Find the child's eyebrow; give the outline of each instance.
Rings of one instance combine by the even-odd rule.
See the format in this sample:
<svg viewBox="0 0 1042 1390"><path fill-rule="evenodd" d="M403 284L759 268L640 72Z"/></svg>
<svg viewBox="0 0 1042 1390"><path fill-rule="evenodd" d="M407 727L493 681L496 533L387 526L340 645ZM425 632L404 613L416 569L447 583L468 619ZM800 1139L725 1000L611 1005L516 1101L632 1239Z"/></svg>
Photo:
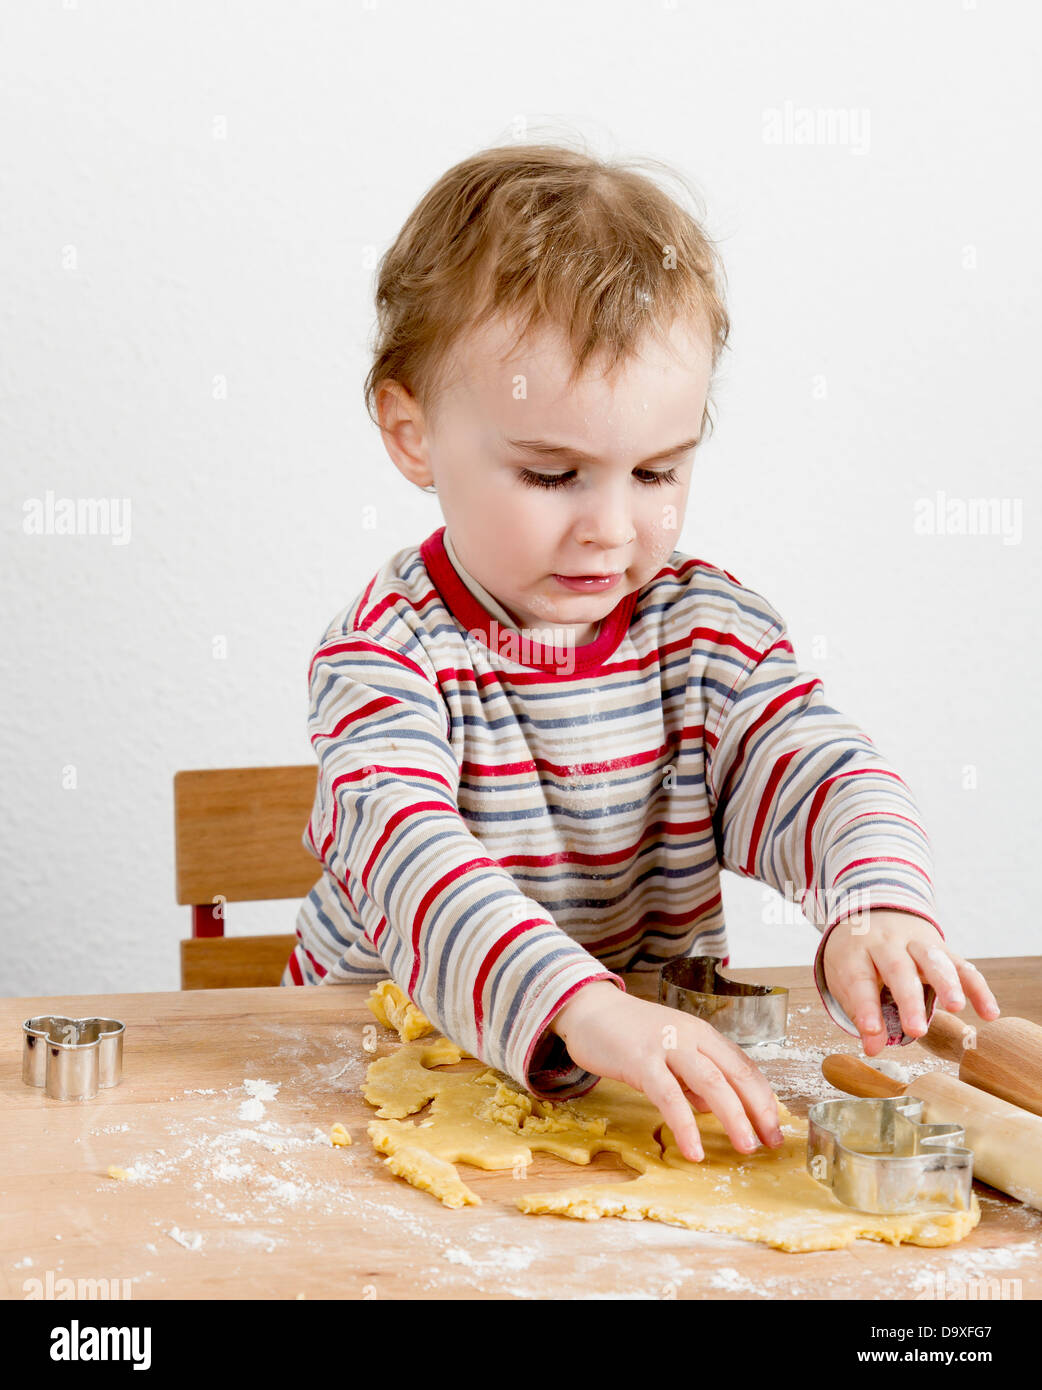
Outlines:
<svg viewBox="0 0 1042 1390"><path fill-rule="evenodd" d="M507 438L506 442L509 446L550 458L572 458L590 462L598 462L597 457L575 447L555 444L541 440L518 440ZM700 443L701 435L663 450L645 459L637 467L673 458L692 449Z"/></svg>

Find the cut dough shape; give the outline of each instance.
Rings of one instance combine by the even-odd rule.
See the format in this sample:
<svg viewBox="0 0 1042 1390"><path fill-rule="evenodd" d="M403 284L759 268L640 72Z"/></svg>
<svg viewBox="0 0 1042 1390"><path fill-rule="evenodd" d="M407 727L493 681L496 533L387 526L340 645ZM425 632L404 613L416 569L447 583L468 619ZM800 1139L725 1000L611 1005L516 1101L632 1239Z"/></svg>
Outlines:
<svg viewBox="0 0 1042 1390"><path fill-rule="evenodd" d="M349 1146L353 1143L349 1132L342 1123L337 1122L333 1124L330 1133L330 1141L333 1146Z"/></svg>
<svg viewBox="0 0 1042 1390"><path fill-rule="evenodd" d="M418 1039L433 1031L435 1027L392 980L386 980L377 985L367 998L366 1002L378 1021L397 1030L402 1041L406 1042Z"/></svg>
<svg viewBox="0 0 1042 1390"><path fill-rule="evenodd" d="M486 1170L524 1170L538 1150L584 1166L600 1151L612 1152L637 1173L636 1178L523 1195L513 1199L522 1212L592 1220L604 1216L656 1220L680 1226L729 1234L791 1252L844 1248L858 1238L938 1247L959 1241L980 1222L980 1206L974 1193L969 1210L885 1216L859 1212L843 1205L806 1170L806 1123L778 1104L785 1144L779 1149L739 1155L714 1114L696 1115L706 1157L700 1164L684 1159L656 1107L640 1091L605 1077L585 1096L560 1102L542 1102L519 1090L511 1079L482 1065L460 1072L437 1072L431 1068L461 1062L467 1055L446 1038L410 1043L368 1067L364 1096L378 1110L367 1131L392 1172L454 1207L481 1200L464 1185L453 1165L461 1161ZM430 1112L417 1122L406 1119L430 1103Z"/></svg>

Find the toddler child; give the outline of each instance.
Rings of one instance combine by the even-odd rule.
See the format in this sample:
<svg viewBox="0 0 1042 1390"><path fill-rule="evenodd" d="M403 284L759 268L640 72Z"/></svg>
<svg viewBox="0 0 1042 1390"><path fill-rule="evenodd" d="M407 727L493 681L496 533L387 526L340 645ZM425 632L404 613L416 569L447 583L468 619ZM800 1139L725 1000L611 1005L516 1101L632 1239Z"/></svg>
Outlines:
<svg viewBox="0 0 1042 1390"><path fill-rule="evenodd" d="M780 613L726 569L676 550L715 366L730 334L718 254L697 220L646 174L563 146L490 148L449 169L422 198L379 265L379 337L365 391L391 459L409 482L436 493L446 525L391 556L326 630L311 658L309 730L319 767L315 804L304 837L323 874L301 907L283 984L324 984L392 978L445 1035L543 1100L581 1095L605 1075L642 1090L660 1110L686 1157L703 1157L692 1109L715 1112L739 1151L781 1143L775 1094L747 1054L703 1021L627 993L620 971L653 971L682 954L728 955L719 873L723 867L792 896L821 933L813 970L826 1011L871 1054L924 1034L935 1001L991 1019L999 1010L980 972L945 945L932 896L930 847L910 791L863 730L826 702L821 680L799 669Z"/></svg>

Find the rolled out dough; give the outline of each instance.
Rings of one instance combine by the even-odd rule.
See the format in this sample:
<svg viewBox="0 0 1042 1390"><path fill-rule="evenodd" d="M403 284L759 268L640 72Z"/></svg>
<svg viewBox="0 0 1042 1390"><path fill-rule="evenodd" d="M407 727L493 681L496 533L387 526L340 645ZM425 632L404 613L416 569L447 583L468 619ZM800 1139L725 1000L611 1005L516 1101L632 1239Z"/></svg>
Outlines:
<svg viewBox="0 0 1042 1390"><path fill-rule="evenodd" d="M452 1165L460 1161L485 1170L512 1170L521 1178L536 1150L585 1166L599 1151L613 1152L639 1175L632 1179L522 1195L513 1199L522 1212L591 1220L604 1216L640 1219L729 1234L791 1252L844 1248L858 1238L939 1247L960 1241L981 1219L976 1194L968 1211L882 1216L858 1212L843 1205L806 1171L806 1124L778 1102L784 1146L746 1156L737 1153L716 1116L696 1114L706 1158L700 1164L684 1159L657 1109L643 1094L620 1082L604 1078L582 1098L554 1103L540 1101L519 1090L509 1078L480 1064L459 1073L433 1070L468 1057L457 1045L441 1037L404 1043L396 1052L369 1065L364 1095L369 1104L379 1107L367 1130L391 1171L452 1207L481 1203ZM431 1101L429 1113L416 1122L407 1119Z"/></svg>

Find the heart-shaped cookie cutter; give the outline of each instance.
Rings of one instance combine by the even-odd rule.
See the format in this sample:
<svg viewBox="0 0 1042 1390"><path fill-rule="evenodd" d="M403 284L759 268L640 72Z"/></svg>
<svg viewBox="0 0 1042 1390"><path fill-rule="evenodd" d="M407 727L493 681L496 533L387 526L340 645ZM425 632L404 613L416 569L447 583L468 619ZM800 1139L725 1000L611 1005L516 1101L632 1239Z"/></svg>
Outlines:
<svg viewBox="0 0 1042 1390"><path fill-rule="evenodd" d="M817 1102L808 1109L807 1167L813 1177L831 1189L835 1197L845 1205L868 1213L897 1214L928 1210L967 1210L971 1203L973 1152L964 1147L964 1127L949 1123L921 1123L923 1101L911 1096L882 1098L848 1098Z"/></svg>
<svg viewBox="0 0 1042 1390"><path fill-rule="evenodd" d="M23 1022L22 1079L26 1084L44 1088L47 1097L60 1101L78 1101L94 1098L100 1088L117 1086L122 1076L122 1059L125 1024L120 1020L101 1018L73 1018L46 1015L31 1017Z"/></svg>

